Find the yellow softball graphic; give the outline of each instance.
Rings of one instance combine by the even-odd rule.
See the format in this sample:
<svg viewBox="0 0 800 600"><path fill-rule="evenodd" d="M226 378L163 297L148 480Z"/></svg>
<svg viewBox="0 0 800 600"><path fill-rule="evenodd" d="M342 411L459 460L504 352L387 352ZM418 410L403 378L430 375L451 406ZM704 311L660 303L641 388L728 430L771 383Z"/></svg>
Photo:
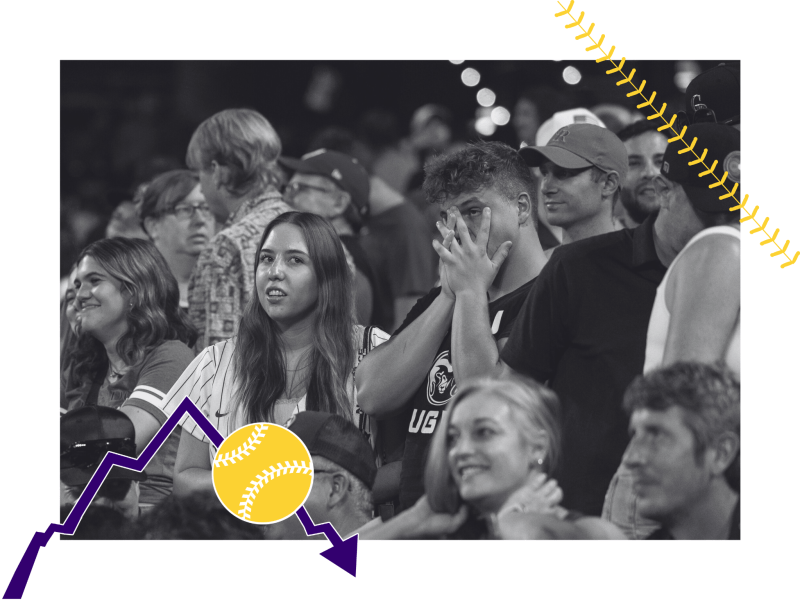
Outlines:
<svg viewBox="0 0 800 600"><path fill-rule="evenodd" d="M256 423L238 429L225 439L217 451L212 467L212 477L214 488L221 502L233 514L243 520L257 524L269 524L283 520L295 512L305 501L311 489L313 478L313 467L310 455L304 444L294 433L283 427L274 424Z"/></svg>

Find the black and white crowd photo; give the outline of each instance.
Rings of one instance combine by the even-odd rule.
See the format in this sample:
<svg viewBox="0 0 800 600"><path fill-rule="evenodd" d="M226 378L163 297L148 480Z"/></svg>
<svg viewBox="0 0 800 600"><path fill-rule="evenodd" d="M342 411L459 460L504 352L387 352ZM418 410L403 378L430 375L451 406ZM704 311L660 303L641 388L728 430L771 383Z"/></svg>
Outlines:
<svg viewBox="0 0 800 600"><path fill-rule="evenodd" d="M187 396L224 437L250 423L281 424L298 435L311 453L315 475L305 508L315 523L330 522L344 539L358 532L360 540L740 540L740 209L702 174L712 165L740 187L740 62L720 59L639 61L638 66L667 107L664 119L652 118L592 61L95 61L65 60L60 63L60 504L64 520L108 450L136 458ZM187 414L142 472L112 469L71 539L307 540L297 516L264 526L245 523L225 509L214 493L211 466L216 448ZM709 160L697 162L681 140L668 143L682 131Z"/></svg>

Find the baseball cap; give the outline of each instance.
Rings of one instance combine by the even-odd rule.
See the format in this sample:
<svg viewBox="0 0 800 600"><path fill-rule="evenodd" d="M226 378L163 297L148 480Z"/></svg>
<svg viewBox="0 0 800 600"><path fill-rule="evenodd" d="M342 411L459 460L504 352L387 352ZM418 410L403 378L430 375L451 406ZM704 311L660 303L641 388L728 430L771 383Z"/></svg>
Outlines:
<svg viewBox="0 0 800 600"><path fill-rule="evenodd" d="M685 95L686 114L693 116L698 105L702 104L714 112L718 123L729 122L738 123L741 111L740 96L740 83L741 77L739 68L722 63L696 76L687 87Z"/></svg>
<svg viewBox="0 0 800 600"><path fill-rule="evenodd" d="M86 406L68 412L60 418L60 477L65 484L71 486L87 484L108 451L132 457L136 456L134 425L126 414L116 409L103 406ZM111 469L106 479L130 479L144 482L147 478L146 474L116 466Z"/></svg>
<svg viewBox="0 0 800 600"><path fill-rule="evenodd" d="M718 213L726 212L732 207L738 204L732 197L722 201L718 199L727 193L722 186L710 189L709 185L717 181L711 176L699 177L700 173L706 171L716 160L722 168L721 172L718 166L714 172L718 177L725 171L729 172L726 182L741 183L740 160L740 132L733 127L714 123L701 123L688 126L682 139L689 142L696 137L695 153L702 154L702 149L708 149L707 157L703 162L690 166L689 162L697 159L691 152L679 156L678 151L686 147L679 142L670 143L665 152L661 173L665 178L682 185L694 208L703 212Z"/></svg>
<svg viewBox="0 0 800 600"><path fill-rule="evenodd" d="M604 128L606 127L602 120L586 108L576 108L558 112L542 124L537 131L535 138L535 146L545 146L555 133L562 127L576 123L589 123Z"/></svg>
<svg viewBox="0 0 800 600"><path fill-rule="evenodd" d="M325 149L319 149L304 155L299 159L283 157L278 158L279 163L291 171L306 174L320 175L331 179L340 188L350 194L354 207L361 218L365 220L369 212L369 201L370 183L369 176L358 160L344 153Z"/></svg>
<svg viewBox="0 0 800 600"><path fill-rule="evenodd" d="M371 489L375 479L377 471L374 455L371 447L357 427L340 416L322 412L306 411L296 414L286 427L298 436L306 446L311 455L319 455L335 463L355 476L363 482Z"/></svg>
<svg viewBox="0 0 800 600"><path fill-rule="evenodd" d="M576 169L595 166L604 171L616 171L623 181L628 173L628 161L627 152L624 145L614 133L597 125L586 123L575 123L560 128L550 139L545 146L527 146L520 148L519 153L529 166L539 166L548 160L563 168Z"/></svg>

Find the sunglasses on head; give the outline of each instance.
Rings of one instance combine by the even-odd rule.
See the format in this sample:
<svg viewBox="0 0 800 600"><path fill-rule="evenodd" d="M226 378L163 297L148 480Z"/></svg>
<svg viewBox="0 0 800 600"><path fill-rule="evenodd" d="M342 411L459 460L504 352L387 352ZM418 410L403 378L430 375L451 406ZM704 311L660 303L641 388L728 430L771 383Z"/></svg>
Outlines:
<svg viewBox="0 0 800 600"><path fill-rule="evenodd" d="M131 438L114 438L110 439L90 440L70 444L60 455L60 468L85 468L98 465L108 451L130 456L135 456L135 441Z"/></svg>

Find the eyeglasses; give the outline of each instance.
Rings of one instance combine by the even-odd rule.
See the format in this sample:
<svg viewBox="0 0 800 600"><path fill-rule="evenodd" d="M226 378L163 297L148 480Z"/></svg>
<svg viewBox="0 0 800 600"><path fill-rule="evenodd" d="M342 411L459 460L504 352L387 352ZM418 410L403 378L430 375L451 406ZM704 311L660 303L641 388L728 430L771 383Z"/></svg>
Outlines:
<svg viewBox="0 0 800 600"><path fill-rule="evenodd" d="M110 439L91 440L71 443L60 455L60 468L84 468L98 465L108 451L130 456L135 456L135 441L131 438L114 438Z"/></svg>
<svg viewBox="0 0 800 600"><path fill-rule="evenodd" d="M180 204L164 212L167 214L172 214L176 216L176 218L183 220L188 220L194 217L195 212L199 212L201 217L206 218L210 215L210 210L208 206L204 204Z"/></svg>
<svg viewBox="0 0 800 600"><path fill-rule="evenodd" d="M285 193L294 196L302 190L313 190L324 193L329 194L336 190L327 189L303 183L297 182L292 182L287 184L285 188Z"/></svg>

